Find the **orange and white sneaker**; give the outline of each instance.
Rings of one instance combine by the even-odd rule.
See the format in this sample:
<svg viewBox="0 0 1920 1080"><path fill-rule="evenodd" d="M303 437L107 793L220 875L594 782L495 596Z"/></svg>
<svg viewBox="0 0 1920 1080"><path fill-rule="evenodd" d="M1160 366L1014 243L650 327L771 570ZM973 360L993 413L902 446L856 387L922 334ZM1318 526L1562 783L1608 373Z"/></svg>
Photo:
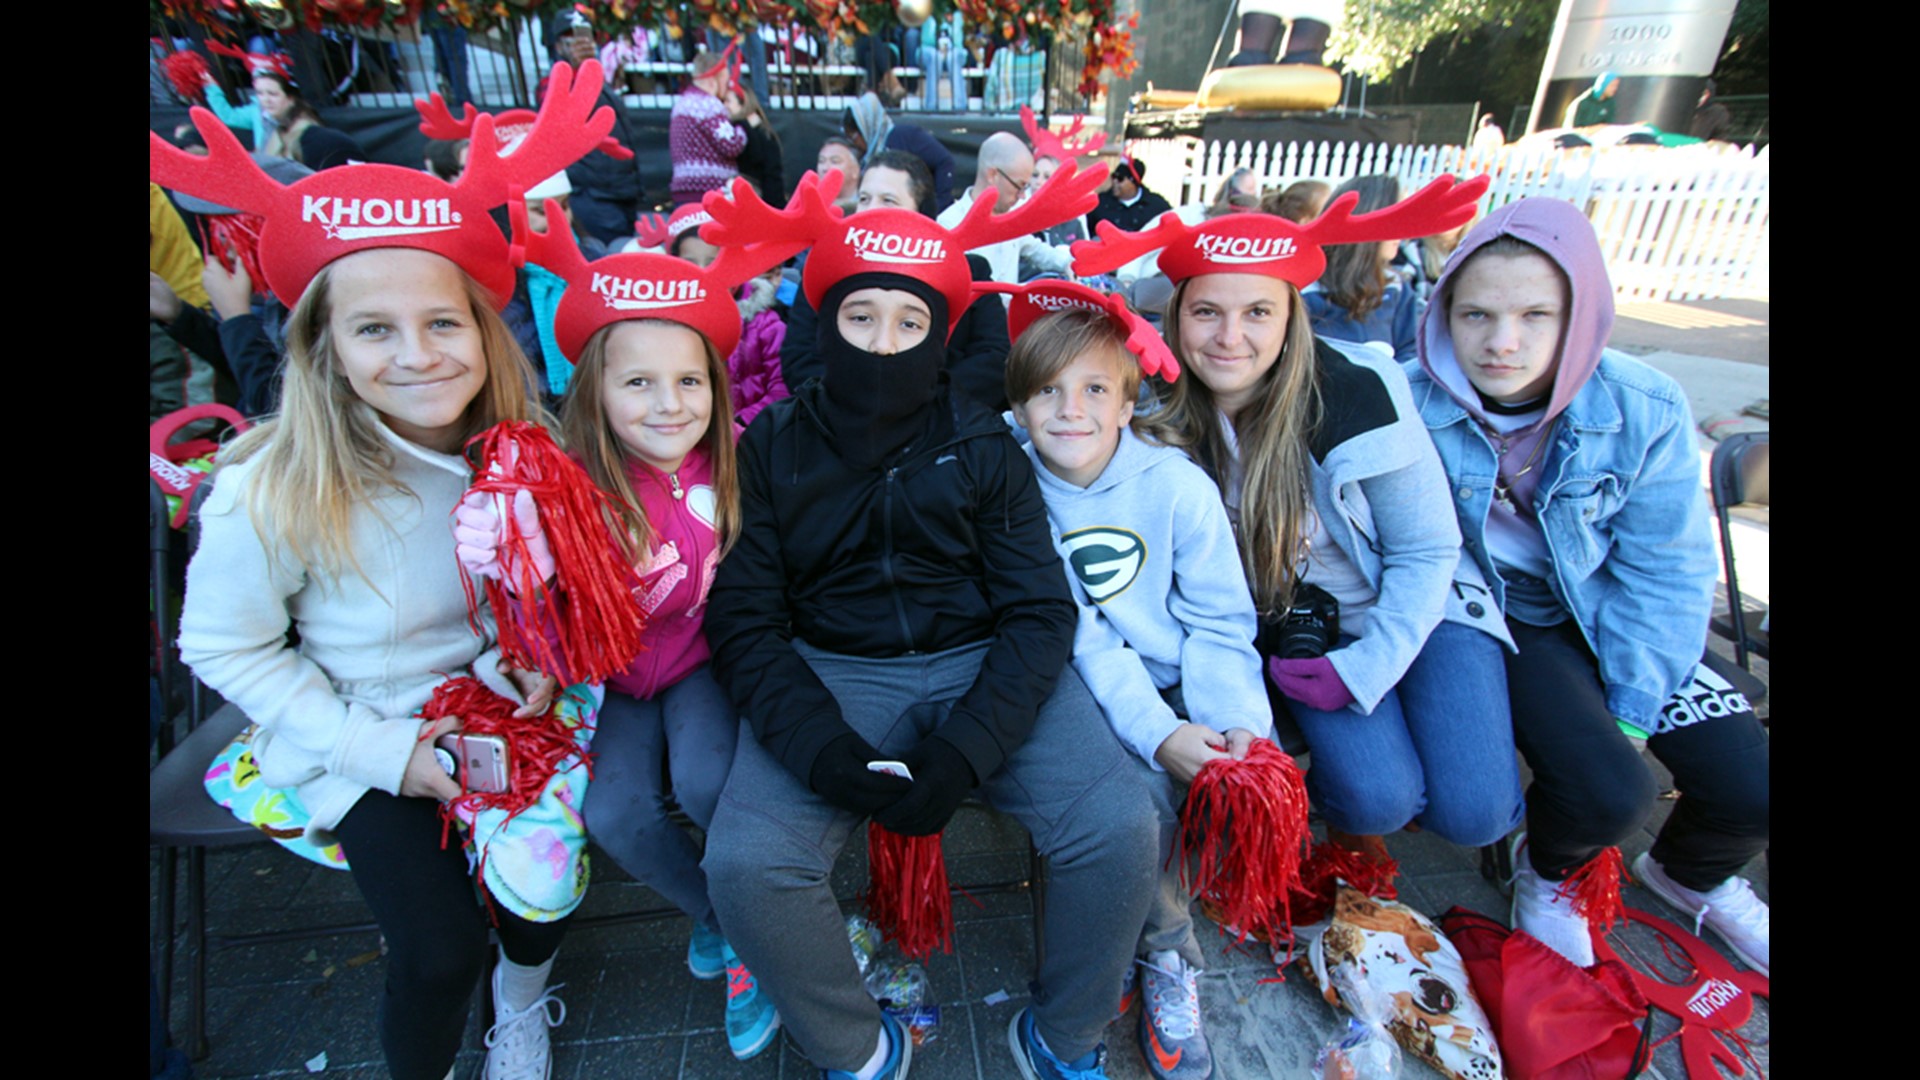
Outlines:
<svg viewBox="0 0 1920 1080"><path fill-rule="evenodd" d="M1142 999L1140 1043L1149 1071L1160 1080L1209 1080L1214 1070L1208 1045L1203 1030L1197 988L1197 971L1175 951L1164 950L1137 961L1140 968L1140 991Z"/></svg>

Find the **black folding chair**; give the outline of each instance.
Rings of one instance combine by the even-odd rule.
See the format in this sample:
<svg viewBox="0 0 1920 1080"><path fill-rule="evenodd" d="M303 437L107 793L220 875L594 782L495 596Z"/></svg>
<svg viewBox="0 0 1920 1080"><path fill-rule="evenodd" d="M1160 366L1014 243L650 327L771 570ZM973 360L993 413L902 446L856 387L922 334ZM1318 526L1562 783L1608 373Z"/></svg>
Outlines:
<svg viewBox="0 0 1920 1080"><path fill-rule="evenodd" d="M1770 515L1770 455L1768 431L1732 435L1715 449L1710 465L1710 488L1719 530L1721 552L1727 588L1728 610L1725 617L1714 617L1711 627L1716 634L1733 642L1736 660L1742 669L1751 670L1750 653L1770 660L1770 632L1760 628L1768 613L1766 605L1750 609L1740 591L1732 535L1732 521L1735 516L1767 525Z"/></svg>

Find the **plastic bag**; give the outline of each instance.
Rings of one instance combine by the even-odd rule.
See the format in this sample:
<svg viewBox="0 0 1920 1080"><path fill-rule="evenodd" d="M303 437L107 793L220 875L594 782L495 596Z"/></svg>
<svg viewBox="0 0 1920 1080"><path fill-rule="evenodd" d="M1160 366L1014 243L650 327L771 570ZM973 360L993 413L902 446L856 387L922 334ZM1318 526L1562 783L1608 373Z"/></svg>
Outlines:
<svg viewBox="0 0 1920 1080"><path fill-rule="evenodd" d="M932 995L930 981L924 968L918 963L908 962L899 964L875 963L867 973L866 988L870 995L906 1027L916 1049L937 1040L940 1020L939 1006L931 1002Z"/></svg>
<svg viewBox="0 0 1920 1080"><path fill-rule="evenodd" d="M1341 1035L1325 1043L1316 1055L1313 1070L1314 1080L1397 1080L1401 1070L1401 1053L1398 1045L1385 1023L1392 1015L1392 1003L1385 995L1370 992L1356 965L1350 962L1341 962L1327 969L1329 981L1353 1013Z"/></svg>
<svg viewBox="0 0 1920 1080"><path fill-rule="evenodd" d="M865 916L853 915L846 918L846 930L858 970L864 975L868 972L874 956L882 944L882 934Z"/></svg>

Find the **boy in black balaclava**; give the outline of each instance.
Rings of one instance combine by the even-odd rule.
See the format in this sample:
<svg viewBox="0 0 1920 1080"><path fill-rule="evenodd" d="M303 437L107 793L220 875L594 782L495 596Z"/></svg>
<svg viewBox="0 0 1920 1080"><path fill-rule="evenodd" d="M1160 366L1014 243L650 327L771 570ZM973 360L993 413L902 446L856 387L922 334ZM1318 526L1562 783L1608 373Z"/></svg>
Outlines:
<svg viewBox="0 0 1920 1080"><path fill-rule="evenodd" d="M826 373L765 410L739 442L742 536L719 568L705 620L717 675L748 723L709 836L705 864L712 900L731 942L803 1051L832 1077L900 1077L911 1058L911 1041L865 992L828 879L836 855L866 817L908 836L938 833L970 791L1021 821L1051 860L1045 954L1033 1007L1018 1014L1010 1036L1027 1075L1059 1075L1063 1061L1097 1072L1103 1030L1113 1016L1155 882L1158 826L1140 761L1117 744L1080 679L1068 666L1076 616L1031 466L999 417L952 395L941 370L946 336L972 285L963 254L974 235L904 211L876 212L822 226L803 284L819 311L818 342ZM904 763L911 779L870 769L872 763Z"/></svg>

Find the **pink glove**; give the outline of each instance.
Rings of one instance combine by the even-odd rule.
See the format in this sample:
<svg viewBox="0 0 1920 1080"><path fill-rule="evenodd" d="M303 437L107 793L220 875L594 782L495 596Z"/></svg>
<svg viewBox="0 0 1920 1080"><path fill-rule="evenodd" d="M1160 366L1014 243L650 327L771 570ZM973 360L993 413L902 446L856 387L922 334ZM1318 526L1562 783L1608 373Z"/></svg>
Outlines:
<svg viewBox="0 0 1920 1080"><path fill-rule="evenodd" d="M1287 697L1320 711L1331 712L1341 709L1356 700L1327 657L1322 656L1308 659L1270 659L1267 670L1275 685Z"/></svg>
<svg viewBox="0 0 1920 1080"><path fill-rule="evenodd" d="M505 541L505 530L496 498L490 494L475 491L467 494L456 509L454 531L457 558L469 574L476 578L493 578L511 582L513 578L502 564L502 548ZM543 582L554 576L555 563L531 493L522 488L514 493L512 511L518 533L527 538L527 546L536 576Z"/></svg>

